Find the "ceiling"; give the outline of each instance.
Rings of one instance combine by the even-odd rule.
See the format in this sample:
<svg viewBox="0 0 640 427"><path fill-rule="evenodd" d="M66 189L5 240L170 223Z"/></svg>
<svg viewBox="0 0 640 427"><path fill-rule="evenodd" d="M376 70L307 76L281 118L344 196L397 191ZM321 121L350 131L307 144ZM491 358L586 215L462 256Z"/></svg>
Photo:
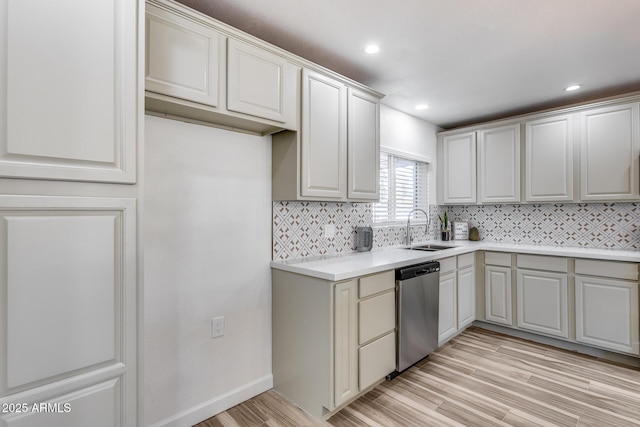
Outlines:
<svg viewBox="0 0 640 427"><path fill-rule="evenodd" d="M395 2L371 0L178 0L184 4L253 35L368 86L386 95L382 103L445 128L449 128L627 92L640 90L640 0L399 0ZM375 55L366 54L363 49L369 43L379 44L380 52ZM583 86L576 92L565 92L564 88L575 82ZM418 111L414 108L419 103L429 104L429 109Z"/></svg>

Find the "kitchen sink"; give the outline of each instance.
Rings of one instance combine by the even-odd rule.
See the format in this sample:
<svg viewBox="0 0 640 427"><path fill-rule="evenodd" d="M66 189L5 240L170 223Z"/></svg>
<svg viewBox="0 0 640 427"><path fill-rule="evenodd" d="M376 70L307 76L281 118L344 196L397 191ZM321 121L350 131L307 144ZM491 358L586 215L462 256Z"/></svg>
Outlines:
<svg viewBox="0 0 640 427"><path fill-rule="evenodd" d="M412 250L429 251L436 251L453 248L449 246L445 246L430 244L426 244L426 245L411 247L405 248L408 249Z"/></svg>

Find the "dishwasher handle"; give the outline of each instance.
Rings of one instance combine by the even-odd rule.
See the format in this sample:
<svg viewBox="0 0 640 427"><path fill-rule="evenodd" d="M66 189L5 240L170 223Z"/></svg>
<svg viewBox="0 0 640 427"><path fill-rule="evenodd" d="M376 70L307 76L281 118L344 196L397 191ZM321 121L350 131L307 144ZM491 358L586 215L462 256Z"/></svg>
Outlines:
<svg viewBox="0 0 640 427"><path fill-rule="evenodd" d="M440 271L440 266L439 262L436 261L404 267L396 270L396 280L406 280L428 274L435 273Z"/></svg>

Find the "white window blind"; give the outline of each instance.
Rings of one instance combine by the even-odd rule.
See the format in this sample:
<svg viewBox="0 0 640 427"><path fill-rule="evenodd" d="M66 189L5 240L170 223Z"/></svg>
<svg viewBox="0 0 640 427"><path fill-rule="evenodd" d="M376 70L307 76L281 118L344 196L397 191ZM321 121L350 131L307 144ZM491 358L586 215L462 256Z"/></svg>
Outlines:
<svg viewBox="0 0 640 427"><path fill-rule="evenodd" d="M409 212L416 208L424 209L428 214L428 163L405 159L388 153L380 152L380 201L373 204L373 219L375 224L389 224L406 223Z"/></svg>

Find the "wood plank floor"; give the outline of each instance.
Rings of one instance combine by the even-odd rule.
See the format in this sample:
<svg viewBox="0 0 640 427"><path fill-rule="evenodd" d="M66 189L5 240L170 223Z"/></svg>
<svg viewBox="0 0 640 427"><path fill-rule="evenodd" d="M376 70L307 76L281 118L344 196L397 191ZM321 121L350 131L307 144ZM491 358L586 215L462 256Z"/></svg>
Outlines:
<svg viewBox="0 0 640 427"><path fill-rule="evenodd" d="M626 366L477 328L471 327L423 361L403 373L391 381L386 381L335 414L325 422L315 420L271 390L201 423L196 427L314 426L457 426L640 426L640 369Z"/></svg>

